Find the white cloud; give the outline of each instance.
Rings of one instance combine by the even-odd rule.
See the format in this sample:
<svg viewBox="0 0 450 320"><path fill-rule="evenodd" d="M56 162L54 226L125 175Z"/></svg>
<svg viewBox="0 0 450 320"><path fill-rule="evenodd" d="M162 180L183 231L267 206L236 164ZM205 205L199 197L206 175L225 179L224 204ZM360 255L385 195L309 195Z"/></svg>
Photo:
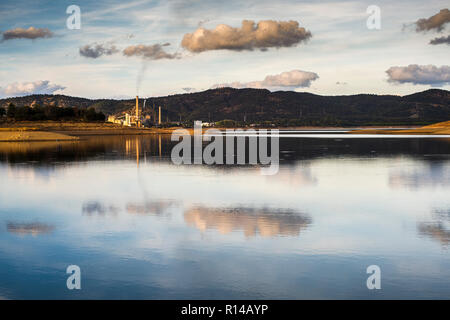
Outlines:
<svg viewBox="0 0 450 320"><path fill-rule="evenodd" d="M440 12L428 18L419 19L415 24L416 24L416 32L433 30L434 29L439 32L443 30L445 24L450 23L450 10L448 9L441 9Z"/></svg>
<svg viewBox="0 0 450 320"><path fill-rule="evenodd" d="M91 43L93 44L89 44L82 46L79 50L79 54L87 58L91 58L95 59L100 57L104 55L111 55L116 53L119 52L119 51L113 43L104 43L106 44L98 43Z"/></svg>
<svg viewBox="0 0 450 320"><path fill-rule="evenodd" d="M45 28L39 28L29 27L28 29L18 28L13 29L5 31L3 34L3 41L15 39L30 39L34 40L40 38L49 38L53 37L53 34L49 29Z"/></svg>
<svg viewBox="0 0 450 320"><path fill-rule="evenodd" d="M395 83L407 83L420 84L439 85L450 84L450 66L445 66L437 67L433 65L420 65L412 64L414 65L402 66L396 66L389 68L386 72L389 78L388 81Z"/></svg>
<svg viewBox="0 0 450 320"><path fill-rule="evenodd" d="M269 20L261 21L256 24L250 20L243 20L241 28L234 28L225 24L221 24L211 31L204 28L199 28L193 33L185 34L182 41L182 47L192 52L201 52L211 50L233 50L237 51L258 49L265 50L272 47L280 48L281 47L291 47L296 45L303 41L307 41L312 36L310 32L304 28L299 26L298 21L277 21Z"/></svg>
<svg viewBox="0 0 450 320"><path fill-rule="evenodd" d="M217 84L212 87L215 88L222 87L245 88L290 88L309 87L312 81L316 80L320 77L316 73L299 70L294 70L287 72L283 72L279 74L275 75L270 75L266 76L264 80L260 81L254 81L245 83L237 82L221 84Z"/></svg>
<svg viewBox="0 0 450 320"><path fill-rule="evenodd" d="M57 91L66 89L65 87L58 85L54 84L50 84L50 81L46 80L39 80L41 81L17 83L19 82L10 84L5 87L0 87L0 97L8 97L23 96L35 94L52 94Z"/></svg>
<svg viewBox="0 0 450 320"><path fill-rule="evenodd" d="M437 37L429 41L431 42L428 42L432 45L445 44L449 44L450 46L450 35L446 36L448 37L442 36L444 37Z"/></svg>
<svg viewBox="0 0 450 320"><path fill-rule="evenodd" d="M166 44L142 45L143 44L129 46L123 50L123 55L128 57L135 56L139 56L145 59L153 60L166 59L175 59L180 58L178 53L171 54L167 52L162 48L171 44L165 43Z"/></svg>

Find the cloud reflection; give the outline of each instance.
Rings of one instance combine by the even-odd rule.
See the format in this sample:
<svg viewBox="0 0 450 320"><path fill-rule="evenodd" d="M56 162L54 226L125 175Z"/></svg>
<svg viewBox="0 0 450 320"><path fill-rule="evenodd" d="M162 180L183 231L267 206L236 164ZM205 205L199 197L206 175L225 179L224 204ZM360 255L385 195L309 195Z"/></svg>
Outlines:
<svg viewBox="0 0 450 320"><path fill-rule="evenodd" d="M179 201L171 200L148 200L144 202L130 202L126 203L124 210L117 206L104 204L99 201L89 201L84 203L82 209L82 214L88 216L99 216L103 217L112 216L116 216L120 213L124 211L129 214L136 215L163 215L168 213L170 208L179 205Z"/></svg>
<svg viewBox="0 0 450 320"><path fill-rule="evenodd" d="M128 203L126 206L126 210L129 214L146 215L163 215L167 213L169 208L175 205L179 205L177 201L169 200L157 200L155 201L148 201L144 203Z"/></svg>
<svg viewBox="0 0 450 320"><path fill-rule="evenodd" d="M33 236L35 236L43 234L48 234L50 233L54 230L54 226L38 223L18 223L8 222L7 225L7 230L8 232L22 235L26 235L30 234Z"/></svg>
<svg viewBox="0 0 450 320"><path fill-rule="evenodd" d="M254 237L258 235L264 237L289 236L297 236L311 224L312 220L308 215L290 210L273 210L266 208L259 209L242 207L234 208L213 208L199 206L188 209L184 214L184 219L187 224L203 231L210 229L218 230L222 234L228 234L234 231L243 231L246 237Z"/></svg>
<svg viewBox="0 0 450 320"><path fill-rule="evenodd" d="M439 223L427 223L423 222L418 224L418 231L420 235L425 236L431 237L433 239L439 241L442 245L446 247L449 245L450 241L450 231L445 228L443 224Z"/></svg>
<svg viewBox="0 0 450 320"><path fill-rule="evenodd" d="M106 206L101 203L97 201L89 201L91 202L84 203L83 206L82 211L83 215L92 216L96 215L100 216L104 216L109 215L115 216L118 214L119 210L118 208L112 205Z"/></svg>
<svg viewBox="0 0 450 320"><path fill-rule="evenodd" d="M427 221L419 222L417 228L419 235L426 236L431 238L441 243L443 247L447 247L450 243L450 209L434 209L432 216L433 217L432 221Z"/></svg>
<svg viewBox="0 0 450 320"><path fill-rule="evenodd" d="M437 187L450 186L450 171L448 167L445 163L439 162L433 162L427 167L420 170L422 171L411 171L404 169L389 174L389 186L393 188L401 188L408 187L414 189L420 189L426 187Z"/></svg>

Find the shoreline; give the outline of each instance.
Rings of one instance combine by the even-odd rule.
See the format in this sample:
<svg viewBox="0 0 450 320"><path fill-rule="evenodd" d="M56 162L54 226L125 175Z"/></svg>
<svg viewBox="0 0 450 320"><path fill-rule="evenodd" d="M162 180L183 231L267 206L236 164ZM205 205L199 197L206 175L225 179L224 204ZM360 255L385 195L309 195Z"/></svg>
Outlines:
<svg viewBox="0 0 450 320"><path fill-rule="evenodd" d="M39 142L46 141L78 141L79 137L62 134L58 133L41 131L0 131L0 142L36 142L41 141Z"/></svg>
<svg viewBox="0 0 450 320"><path fill-rule="evenodd" d="M116 124L108 123L55 122L49 121L47 122L28 122L0 123L0 142L10 142L55 141L74 141L91 136L137 135L171 134L178 129L184 129L193 134L193 128L172 127L166 128L142 128L124 127ZM238 129L244 130L275 129L282 131L297 130L301 131L318 130L324 131L343 130L349 130L348 134L435 134L450 134L450 121L444 122L422 127L418 126L371 126L349 127L320 127L316 126L290 127L268 127L263 128L249 127L223 128L219 127L203 128L203 131L210 129L224 130L229 129L237 130Z"/></svg>
<svg viewBox="0 0 450 320"><path fill-rule="evenodd" d="M386 130L366 129L358 130L350 133L353 134L387 134L400 135L398 134L407 135L417 135L415 134L424 135L450 135L450 121L445 121L447 122L443 122L421 127L412 129L396 130Z"/></svg>

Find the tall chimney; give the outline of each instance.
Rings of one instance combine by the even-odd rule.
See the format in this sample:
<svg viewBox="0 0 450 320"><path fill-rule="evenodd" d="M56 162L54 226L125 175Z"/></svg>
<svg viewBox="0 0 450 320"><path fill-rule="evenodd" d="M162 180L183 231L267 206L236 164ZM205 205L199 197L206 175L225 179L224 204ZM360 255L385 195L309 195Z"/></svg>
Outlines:
<svg viewBox="0 0 450 320"><path fill-rule="evenodd" d="M139 98L140 97L136 96L136 125L137 127L141 126L139 124Z"/></svg>
<svg viewBox="0 0 450 320"><path fill-rule="evenodd" d="M136 115L137 119L139 115L139 98L140 97L136 96Z"/></svg>
<svg viewBox="0 0 450 320"><path fill-rule="evenodd" d="M159 106L159 119L158 123L161 124L161 106Z"/></svg>

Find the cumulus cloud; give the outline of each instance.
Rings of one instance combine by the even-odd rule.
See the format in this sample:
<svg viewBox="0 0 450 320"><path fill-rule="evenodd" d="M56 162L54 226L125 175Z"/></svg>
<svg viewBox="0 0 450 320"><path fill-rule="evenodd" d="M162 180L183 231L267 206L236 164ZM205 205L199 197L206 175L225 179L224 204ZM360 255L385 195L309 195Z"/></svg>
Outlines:
<svg viewBox="0 0 450 320"><path fill-rule="evenodd" d="M99 43L95 43L91 44L88 44L83 46L79 48L79 54L82 56L95 59L100 57L104 55L108 55L108 56L116 53L119 52L119 51L113 43L107 43L103 44Z"/></svg>
<svg viewBox="0 0 450 320"><path fill-rule="evenodd" d="M450 35L446 37L445 36L441 37L438 37L431 40L430 43L432 45L445 44L449 44L450 46Z"/></svg>
<svg viewBox="0 0 450 320"><path fill-rule="evenodd" d="M264 80L260 81L254 81L245 83L237 82L221 84L217 84L212 87L215 88L227 87L240 88L291 88L308 87L312 84L310 83L320 77L316 73L298 70L293 70L288 72L283 72L279 74L275 75L270 75L266 76Z"/></svg>
<svg viewBox="0 0 450 320"><path fill-rule="evenodd" d="M406 66L396 66L389 68L386 72L388 75L388 81L394 83L406 83L421 84L438 85L442 85L450 83L450 66L445 66L437 67L433 65L410 65Z"/></svg>
<svg viewBox="0 0 450 320"><path fill-rule="evenodd" d="M4 97L8 97L23 96L35 94L52 94L57 91L66 89L66 87L54 84L50 84L50 81L46 80L41 80L41 81L18 83L13 83L8 85L4 88L0 86L0 96Z"/></svg>
<svg viewBox="0 0 450 320"><path fill-rule="evenodd" d="M429 31L434 29L439 32L443 30L445 24L450 22L450 10L448 9L441 9L440 12L428 18L419 19L419 20L415 22L417 32L425 31Z"/></svg>
<svg viewBox="0 0 450 320"><path fill-rule="evenodd" d="M166 52L163 47L171 45L168 43L162 44L164 45L159 44L149 45L133 45L129 46L123 50L123 55L128 56L126 57L136 56L151 60L168 59L176 59L180 58L179 54L175 53L171 54Z"/></svg>
<svg viewBox="0 0 450 320"><path fill-rule="evenodd" d="M225 49L238 51L259 49L264 51L272 47L280 48L281 47L291 47L296 45L311 38L311 32L300 26L297 21L276 21L270 20L260 21L256 25L254 21L244 20L240 28L234 28L224 24L218 25L215 29L210 30L200 27L193 33L189 33L184 35L181 45L186 49L192 52L197 53L210 50L221 50Z"/></svg>
<svg viewBox="0 0 450 320"><path fill-rule="evenodd" d="M29 27L28 29L18 28L13 29L5 31L2 35L2 39L3 41L15 39L32 39L32 40L40 38L50 38L54 35L49 29L45 28L39 28Z"/></svg>

